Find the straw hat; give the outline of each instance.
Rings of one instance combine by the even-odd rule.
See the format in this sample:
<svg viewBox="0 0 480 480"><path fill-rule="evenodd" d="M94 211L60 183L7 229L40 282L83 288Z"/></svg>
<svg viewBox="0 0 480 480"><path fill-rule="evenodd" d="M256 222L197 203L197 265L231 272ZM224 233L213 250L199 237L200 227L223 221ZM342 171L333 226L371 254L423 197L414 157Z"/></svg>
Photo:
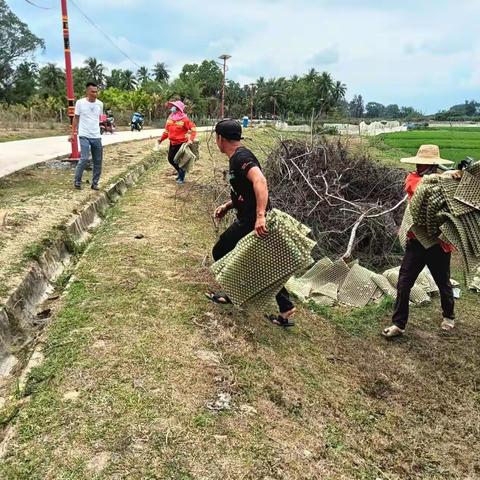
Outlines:
<svg viewBox="0 0 480 480"><path fill-rule="evenodd" d="M440 151L438 145L421 145L415 157L402 158L400 161L403 163L413 164L434 165L450 165L455 162L448 160L440 158Z"/></svg>

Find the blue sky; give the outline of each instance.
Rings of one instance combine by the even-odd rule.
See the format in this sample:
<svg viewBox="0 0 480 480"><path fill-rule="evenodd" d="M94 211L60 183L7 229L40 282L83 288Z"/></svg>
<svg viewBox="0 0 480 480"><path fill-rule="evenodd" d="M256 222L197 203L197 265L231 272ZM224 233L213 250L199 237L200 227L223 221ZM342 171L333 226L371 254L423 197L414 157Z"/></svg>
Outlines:
<svg viewBox="0 0 480 480"><path fill-rule="evenodd" d="M249 83L259 77L287 76L304 73L312 67L320 71L326 70L348 85L347 99L360 92L367 101L414 106L426 113L431 113L468 99L480 99L480 0L236 0L209 0L202 2L191 0L74 0L137 64L150 66L159 61L166 62L175 76L184 64L214 58L223 53L230 54L228 77L243 83ZM46 41L46 52L36 54L40 63L51 61L63 63L59 0L31 0L39 5L54 8L43 10L33 7L24 0L6 0L11 9L30 26L31 30ZM96 57L109 68L136 68L117 51L70 5L69 9L73 63L78 66L89 56Z"/></svg>

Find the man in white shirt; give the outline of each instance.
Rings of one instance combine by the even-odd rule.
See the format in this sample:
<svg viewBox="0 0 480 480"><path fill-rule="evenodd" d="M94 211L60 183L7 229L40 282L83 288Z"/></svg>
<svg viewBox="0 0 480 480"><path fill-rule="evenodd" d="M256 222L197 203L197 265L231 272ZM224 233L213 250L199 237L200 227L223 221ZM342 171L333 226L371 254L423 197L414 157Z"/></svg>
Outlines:
<svg viewBox="0 0 480 480"><path fill-rule="evenodd" d="M103 113L103 103L97 99L98 91L98 86L90 81L86 86L86 97L78 100L75 106L75 114L72 125L74 133L78 129L78 134L81 151L81 157L76 167L74 185L75 189L81 189L82 177L89 158L90 150L92 155L93 171L91 188L95 190L99 190L98 183L101 175L103 154L99 122L100 117Z"/></svg>

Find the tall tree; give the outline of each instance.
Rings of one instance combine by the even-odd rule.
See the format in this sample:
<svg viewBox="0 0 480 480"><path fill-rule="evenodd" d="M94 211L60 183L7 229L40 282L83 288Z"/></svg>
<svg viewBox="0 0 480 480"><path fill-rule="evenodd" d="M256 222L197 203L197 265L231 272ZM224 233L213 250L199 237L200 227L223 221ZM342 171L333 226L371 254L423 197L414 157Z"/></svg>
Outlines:
<svg viewBox="0 0 480 480"><path fill-rule="evenodd" d="M168 81L170 77L170 72L167 65L163 62L158 62L154 65L153 69L153 73L155 81L160 82L168 82Z"/></svg>
<svg viewBox="0 0 480 480"><path fill-rule="evenodd" d="M385 108L383 104L376 102L368 102L365 107L366 111L366 117L369 118L379 118L383 116L385 111Z"/></svg>
<svg viewBox="0 0 480 480"><path fill-rule="evenodd" d="M123 78L123 70L119 69L112 69L111 72L110 76L107 77L106 82L106 87L109 88L115 88L120 89L122 88Z"/></svg>
<svg viewBox="0 0 480 480"><path fill-rule="evenodd" d="M44 98L51 97L65 97L65 72L54 63L48 63L39 70L39 92Z"/></svg>
<svg viewBox="0 0 480 480"><path fill-rule="evenodd" d="M140 85L143 85L150 80L150 75L149 70L147 67L143 66L137 70L137 78Z"/></svg>
<svg viewBox="0 0 480 480"><path fill-rule="evenodd" d="M363 118L365 109L362 95L354 95L353 100L349 103L349 107L350 115L355 118Z"/></svg>
<svg viewBox="0 0 480 480"><path fill-rule="evenodd" d="M29 54L33 53L36 49L45 47L44 41L33 34L25 23L20 20L10 9L4 0L0 0L0 95L0 99L4 98L5 91L12 83L15 70L14 66L26 58Z"/></svg>
<svg viewBox="0 0 480 480"><path fill-rule="evenodd" d="M12 87L6 100L11 103L26 103L36 92L38 81L38 66L36 63L25 61L20 64L16 69L14 74Z"/></svg>
<svg viewBox="0 0 480 480"><path fill-rule="evenodd" d="M99 63L96 58L90 57L85 60L84 64L89 77L89 80L95 83L100 86L104 86L106 81L105 68L102 63Z"/></svg>
<svg viewBox="0 0 480 480"><path fill-rule="evenodd" d="M128 91L133 90L136 88L137 84L137 80L133 71L129 70L123 70L122 75L122 81L121 79L123 89Z"/></svg>

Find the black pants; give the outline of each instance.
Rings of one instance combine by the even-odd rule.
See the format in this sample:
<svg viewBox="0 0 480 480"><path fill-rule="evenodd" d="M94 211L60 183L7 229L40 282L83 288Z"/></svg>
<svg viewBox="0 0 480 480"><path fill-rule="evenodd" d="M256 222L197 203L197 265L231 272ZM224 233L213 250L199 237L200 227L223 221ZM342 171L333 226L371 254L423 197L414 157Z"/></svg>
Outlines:
<svg viewBox="0 0 480 480"><path fill-rule="evenodd" d="M179 174L181 170L175 162L174 164L174 159L176 155L180 149L182 145L182 144L173 145L171 143L168 152L168 161L175 169Z"/></svg>
<svg viewBox="0 0 480 480"><path fill-rule="evenodd" d="M451 253L446 253L439 244L438 244L426 250L418 240L412 239L407 242L405 255L401 265L397 287L397 297L392 322L401 329L405 329L408 320L409 310L409 301L411 289L424 267L428 266L434 280L439 289L441 300L441 304L444 318L454 319L454 299L452 287L450 280L450 269Z"/></svg>
<svg viewBox="0 0 480 480"><path fill-rule="evenodd" d="M214 246L212 252L213 259L216 261L218 260L235 248L239 240L240 240L252 231L254 230L255 223L255 219L237 219L231 226L224 231L217 242ZM280 313L284 313L290 311L294 306L289 297L287 290L283 287L276 296L276 300L279 307Z"/></svg>

